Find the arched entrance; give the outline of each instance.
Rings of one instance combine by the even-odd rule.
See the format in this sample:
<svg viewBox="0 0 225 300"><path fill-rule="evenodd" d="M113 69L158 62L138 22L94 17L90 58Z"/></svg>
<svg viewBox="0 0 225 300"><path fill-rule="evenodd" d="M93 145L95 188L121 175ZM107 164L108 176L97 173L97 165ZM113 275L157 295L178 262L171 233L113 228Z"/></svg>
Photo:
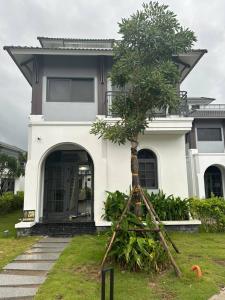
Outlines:
<svg viewBox="0 0 225 300"><path fill-rule="evenodd" d="M211 196L212 194L216 196L223 196L223 192L222 175L221 170L216 166L211 166L207 168L204 175L205 189L205 194L206 198L212 197Z"/></svg>
<svg viewBox="0 0 225 300"><path fill-rule="evenodd" d="M46 222L68 222L70 221L85 222L93 220L93 203L94 169L93 162L87 151L80 147L75 147L75 150L56 150L48 155L45 162L44 191L43 220Z"/></svg>

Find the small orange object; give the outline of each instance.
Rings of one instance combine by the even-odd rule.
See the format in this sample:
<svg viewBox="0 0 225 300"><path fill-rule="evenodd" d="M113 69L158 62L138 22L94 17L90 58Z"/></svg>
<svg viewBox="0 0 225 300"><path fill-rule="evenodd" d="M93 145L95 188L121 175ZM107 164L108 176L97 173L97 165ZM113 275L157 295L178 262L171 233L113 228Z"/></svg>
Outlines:
<svg viewBox="0 0 225 300"><path fill-rule="evenodd" d="M203 277L202 276L202 272L200 266L196 265L193 265L191 269L193 270L191 271L196 271L196 274L197 278Z"/></svg>

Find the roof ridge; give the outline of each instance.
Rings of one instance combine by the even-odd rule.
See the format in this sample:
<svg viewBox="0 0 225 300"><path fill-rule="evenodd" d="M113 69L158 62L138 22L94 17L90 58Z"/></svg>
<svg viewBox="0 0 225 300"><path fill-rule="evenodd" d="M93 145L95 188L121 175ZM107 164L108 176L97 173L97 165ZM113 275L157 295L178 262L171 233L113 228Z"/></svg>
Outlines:
<svg viewBox="0 0 225 300"><path fill-rule="evenodd" d="M76 38L54 37L48 37L38 36L37 38L38 40L42 39L51 40L67 40L82 41L115 41L116 39L99 38Z"/></svg>

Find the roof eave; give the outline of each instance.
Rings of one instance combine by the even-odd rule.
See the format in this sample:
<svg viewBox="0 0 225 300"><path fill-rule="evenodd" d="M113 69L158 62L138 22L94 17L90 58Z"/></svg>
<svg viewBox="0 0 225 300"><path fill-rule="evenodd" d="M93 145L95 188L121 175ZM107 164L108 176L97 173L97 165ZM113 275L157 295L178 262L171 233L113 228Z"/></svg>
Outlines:
<svg viewBox="0 0 225 300"><path fill-rule="evenodd" d="M21 72L29 84L31 87L32 85L32 83L26 75L21 65L19 64L18 63L13 55L9 46L4 46L3 49L7 51L10 56Z"/></svg>

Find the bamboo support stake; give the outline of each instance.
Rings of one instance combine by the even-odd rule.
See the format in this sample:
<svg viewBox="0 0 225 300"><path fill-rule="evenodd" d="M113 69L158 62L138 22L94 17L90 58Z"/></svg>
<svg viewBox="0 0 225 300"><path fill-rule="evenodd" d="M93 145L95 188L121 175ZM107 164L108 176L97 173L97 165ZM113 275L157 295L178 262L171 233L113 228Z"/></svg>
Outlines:
<svg viewBox="0 0 225 300"><path fill-rule="evenodd" d="M156 219L156 221L158 221L161 225L162 223L155 210L152 204L147 198L144 194L141 188L140 190L142 197L144 197L147 202L148 203L150 208ZM172 245L174 249L176 252L176 253L180 254L180 251L179 250L168 234L164 229L163 231L165 234L167 238Z"/></svg>
<svg viewBox="0 0 225 300"><path fill-rule="evenodd" d="M103 269L105 262L109 253L111 249L116 236L117 231L120 229L120 225L124 217L130 206L132 197L132 193L128 200L125 208L124 209L123 213L122 213L118 222L113 232L113 234L108 245L104 256L101 264L101 269Z"/></svg>
<svg viewBox="0 0 225 300"><path fill-rule="evenodd" d="M172 265L173 265L174 268L177 276L180 277L181 277L181 272L174 259L170 251L163 235L161 231L159 230L159 234L158 232L161 241L164 248L167 253ZM152 211L150 207L148 202L146 200L142 193L141 193L143 200L150 215L152 220L156 227L157 228L155 229L160 229L155 217L155 216Z"/></svg>

